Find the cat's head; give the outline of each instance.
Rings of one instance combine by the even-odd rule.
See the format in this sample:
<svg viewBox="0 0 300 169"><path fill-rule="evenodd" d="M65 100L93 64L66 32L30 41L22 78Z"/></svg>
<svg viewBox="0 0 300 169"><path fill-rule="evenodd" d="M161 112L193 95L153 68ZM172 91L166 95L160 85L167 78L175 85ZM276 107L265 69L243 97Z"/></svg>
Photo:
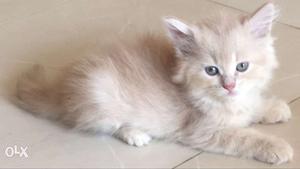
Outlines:
<svg viewBox="0 0 300 169"><path fill-rule="evenodd" d="M178 59L177 71L174 76L174 81L178 83L183 84L194 97L210 97L220 99L225 99L247 94L254 92L260 92L271 78L273 69L277 66L277 62L274 52L273 43L273 39L270 34L272 26L272 23L277 16L278 12L272 3L267 3L251 15L240 17L235 17L221 16L207 20L197 24L187 24L175 18L168 17L164 19L168 32L169 37L173 43Z"/></svg>

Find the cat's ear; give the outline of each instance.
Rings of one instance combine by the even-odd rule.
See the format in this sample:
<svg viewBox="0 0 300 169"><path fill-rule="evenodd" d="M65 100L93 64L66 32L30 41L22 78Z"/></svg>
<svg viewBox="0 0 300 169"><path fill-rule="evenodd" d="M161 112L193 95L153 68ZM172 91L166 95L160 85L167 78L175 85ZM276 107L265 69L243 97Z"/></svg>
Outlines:
<svg viewBox="0 0 300 169"><path fill-rule="evenodd" d="M177 55L180 56L184 56L182 57L193 55L195 51L194 52L196 44L196 43L192 27L177 19L172 17L164 17L163 20L165 24L167 29L168 35L173 43L176 49Z"/></svg>
<svg viewBox="0 0 300 169"><path fill-rule="evenodd" d="M257 10L251 15L249 19L246 20L246 23L249 28L250 32L257 38L262 38L267 36L270 34L272 27L273 21L277 18L279 14L279 10L277 9L273 3L270 2L265 4Z"/></svg>

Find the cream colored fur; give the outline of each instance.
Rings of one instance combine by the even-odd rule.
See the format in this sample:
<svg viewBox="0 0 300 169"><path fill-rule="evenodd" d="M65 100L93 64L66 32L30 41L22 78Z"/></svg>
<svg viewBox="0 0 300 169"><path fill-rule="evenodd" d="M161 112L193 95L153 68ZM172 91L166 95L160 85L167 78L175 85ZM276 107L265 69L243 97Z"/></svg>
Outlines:
<svg viewBox="0 0 300 169"><path fill-rule="evenodd" d="M252 123L273 123L286 121L292 116L288 104L277 98L264 96L264 92L272 76L273 69L277 68L277 63L273 45L273 39L270 34L272 23L278 14L272 3L267 3L252 15L238 18L226 16L222 16L203 21L196 24L187 24L175 18L168 18L164 19L169 38L158 35L146 35L129 42L118 41L111 48L95 51L91 54L66 68L65 74L55 82L51 83L45 82L39 66L35 67L33 71L26 74L18 83L17 94L20 106L36 115L60 121L79 130L107 133L116 136L131 145L140 146L147 145L152 138L164 139L206 151L251 158L270 163L279 164L291 160L293 156L293 150L289 144L280 138L263 134L247 127ZM218 66L219 74L215 76L208 75L204 69L208 66ZM249 62L249 69L244 72L237 72L236 65L245 61ZM236 86L231 94L222 87L222 83L235 82Z"/></svg>

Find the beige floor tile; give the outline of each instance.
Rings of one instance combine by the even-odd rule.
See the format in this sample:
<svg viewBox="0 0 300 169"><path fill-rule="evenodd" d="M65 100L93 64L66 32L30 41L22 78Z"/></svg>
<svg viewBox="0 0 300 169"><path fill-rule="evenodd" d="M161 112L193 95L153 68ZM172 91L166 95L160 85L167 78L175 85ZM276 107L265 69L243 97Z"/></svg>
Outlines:
<svg viewBox="0 0 300 169"><path fill-rule="evenodd" d="M65 133L56 134L45 137L43 141L35 146L28 146L28 159L16 158L6 158L1 161L1 167L22 167L20 168L29 167L37 167L41 168L45 167L54 168L60 168L65 167L70 168L81 167L88 168L92 167L111 168L170 168L197 153L173 144L159 143L154 142L148 146L142 148L130 147L115 139L106 137L79 136L75 134Z"/></svg>
<svg viewBox="0 0 300 169"><path fill-rule="evenodd" d="M280 64L279 68L275 71L274 78L271 83L271 91L276 95L283 98L287 101L291 101L295 98L300 96L300 71L299 67L300 59L299 55L300 43L300 30L295 29L281 24L276 24L274 28L273 34L277 40L275 42L275 47L278 58L279 64Z"/></svg>
<svg viewBox="0 0 300 169"><path fill-rule="evenodd" d="M293 112L293 117L289 122L281 124L267 125L261 125L254 127L265 133L269 133L283 138L289 142L292 146L294 150L294 159L291 163L283 164L278 166L274 166L267 164L248 159L241 159L233 157L223 156L225 155L219 155L207 153L203 153L191 160L178 167L179 168L218 168L222 166L222 168L280 168L300 168L300 136L298 130L300 126L300 100L294 102L290 105Z"/></svg>
<svg viewBox="0 0 300 169"><path fill-rule="evenodd" d="M21 19L29 17L38 13L41 13L52 8L54 8L66 2L66 0L53 0L49 1L31 0L25 0L27 1L21 0L1 0L0 3L0 26L12 20Z"/></svg>
<svg viewBox="0 0 300 169"><path fill-rule="evenodd" d="M140 1L136 0L116 1L103 0L95 1L85 1L74 0L67 1L45 11L33 14L22 19L10 19L4 24L0 25L0 41L1 53L0 57L4 57L7 60L14 60L30 62L40 62L49 65L63 65L59 62L56 62L57 58L66 59L73 58L80 51L94 44L100 44L105 43L110 36L115 35L125 36L132 33L156 30L162 31L162 21L160 17L174 15L180 18L188 18L192 21L197 18L201 18L205 16L204 14L211 10L218 10L223 8L205 1L189 0L184 2L179 0L171 1L154 1L144 0ZM18 16L23 14L18 14L12 13ZM11 14L7 12L7 17ZM17 4L22 7L25 5ZM37 6L31 8L40 8Z"/></svg>
<svg viewBox="0 0 300 169"><path fill-rule="evenodd" d="M280 8L281 14L279 18L280 22L300 28L300 19L299 21L300 11L299 12L300 1L298 0L273 0L273 2L277 4ZM261 5L267 2L268 1L262 0L215 0L211 0L222 4L243 10L244 11L251 12Z"/></svg>

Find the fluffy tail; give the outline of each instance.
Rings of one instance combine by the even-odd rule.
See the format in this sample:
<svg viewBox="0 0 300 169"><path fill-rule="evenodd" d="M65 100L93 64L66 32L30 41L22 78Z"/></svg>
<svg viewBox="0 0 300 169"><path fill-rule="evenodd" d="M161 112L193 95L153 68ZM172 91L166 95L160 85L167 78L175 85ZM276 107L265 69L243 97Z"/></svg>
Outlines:
<svg viewBox="0 0 300 169"><path fill-rule="evenodd" d="M22 108L28 111L37 116L54 120L60 117L60 113L59 106L59 92L51 85L46 81L45 74L43 67L39 65L35 65L31 70L27 72L18 80L16 93L17 97L17 104Z"/></svg>

